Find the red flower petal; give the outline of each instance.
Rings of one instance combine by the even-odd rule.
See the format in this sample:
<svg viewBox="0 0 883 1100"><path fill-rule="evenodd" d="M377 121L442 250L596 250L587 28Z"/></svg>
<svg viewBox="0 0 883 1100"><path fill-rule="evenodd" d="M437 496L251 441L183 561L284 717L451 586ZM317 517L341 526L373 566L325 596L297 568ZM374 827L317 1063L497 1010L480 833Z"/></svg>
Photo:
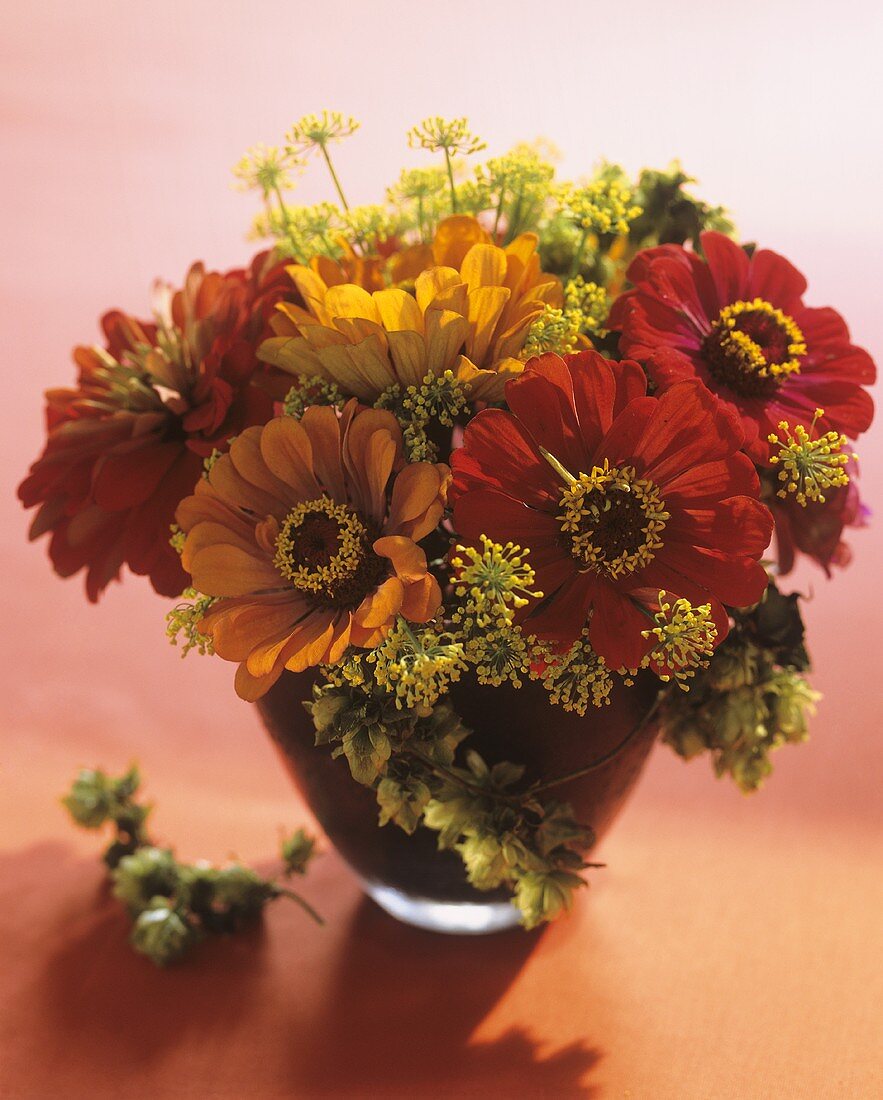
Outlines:
<svg viewBox="0 0 883 1100"><path fill-rule="evenodd" d="M746 296L750 299L759 297L782 309L787 313L791 313L807 289L806 279L788 260L771 250L760 250L755 252L750 262L750 272L746 288Z"/></svg>
<svg viewBox="0 0 883 1100"><path fill-rule="evenodd" d="M589 639L594 650L602 657L611 669L635 669L639 667L645 655L652 647L652 640L643 638L641 632L652 625L652 620L625 594L609 584L600 583L596 586L593 596L594 607L589 629Z"/></svg>
<svg viewBox="0 0 883 1100"><path fill-rule="evenodd" d="M478 413L465 428L463 447L453 453L451 463L454 474L451 499L456 500L458 495L473 487L493 487L539 507L551 507L557 504L560 494L558 479L548 462L540 455L535 442L524 426L511 414L499 409L487 409Z"/></svg>
<svg viewBox="0 0 883 1100"><path fill-rule="evenodd" d="M700 240L718 295L720 307L744 298L749 278L749 258L743 249L728 237L721 233L708 231L702 234Z"/></svg>
<svg viewBox="0 0 883 1100"><path fill-rule="evenodd" d="M539 511L493 489L476 489L463 494L454 505L454 529L467 540L477 541L482 533L499 542L513 541L534 551L551 543L557 544L560 533L560 525L553 514Z"/></svg>

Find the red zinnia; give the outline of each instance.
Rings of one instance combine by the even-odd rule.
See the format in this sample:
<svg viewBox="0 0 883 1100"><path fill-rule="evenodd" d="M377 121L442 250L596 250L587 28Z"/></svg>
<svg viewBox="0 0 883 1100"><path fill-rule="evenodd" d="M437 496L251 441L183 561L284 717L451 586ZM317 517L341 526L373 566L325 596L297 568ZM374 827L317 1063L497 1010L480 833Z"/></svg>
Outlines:
<svg viewBox="0 0 883 1100"><path fill-rule="evenodd" d="M787 260L772 251L760 250L751 256L725 235L708 231L700 237L705 260L678 245L665 245L639 253L627 272L634 288L618 299L611 312L610 327L621 330L620 352L645 363L652 380L663 390L686 378L698 378L741 417L745 434L745 451L759 464L769 463L768 437L782 420L809 427L818 406L826 411L818 423L820 432L833 430L854 438L870 426L874 403L862 386L874 382L876 371L868 352L851 344L847 325L834 309L805 307L802 300L807 281Z"/></svg>
<svg viewBox="0 0 883 1100"><path fill-rule="evenodd" d="M760 600L768 578L758 559L768 544L772 528L770 511L757 500L758 478L751 461L739 451L743 438L738 419L696 380L673 386L658 399L646 396L646 377L634 361L611 362L592 351L564 357L549 354L529 362L523 375L507 384L505 397L512 412L495 409L480 411L465 429L464 447L453 455L454 525L461 537L476 542L481 534L527 547L543 601L527 611L523 629L543 639L572 644L588 621L590 643L611 668L637 668L653 643L641 636L661 589L696 605L710 602L720 641L728 631L724 605L745 606Z"/></svg>
<svg viewBox="0 0 883 1100"><path fill-rule="evenodd" d="M250 269L208 274L199 263L190 269L182 289L160 302L156 324L143 323L114 310L102 319L106 347L78 347L73 355L79 369L76 388L51 390L46 395L47 444L18 491L25 507L40 506L29 531L32 539L51 531L50 556L57 573L66 577L86 568L86 594L93 602L126 563L134 573L148 575L155 590L163 595L178 596L189 582L169 541L176 505L194 489L206 458L249 425L263 423L272 416L272 385L254 351L264 336L275 303L292 292L281 266L272 266L266 253L256 257Z"/></svg>

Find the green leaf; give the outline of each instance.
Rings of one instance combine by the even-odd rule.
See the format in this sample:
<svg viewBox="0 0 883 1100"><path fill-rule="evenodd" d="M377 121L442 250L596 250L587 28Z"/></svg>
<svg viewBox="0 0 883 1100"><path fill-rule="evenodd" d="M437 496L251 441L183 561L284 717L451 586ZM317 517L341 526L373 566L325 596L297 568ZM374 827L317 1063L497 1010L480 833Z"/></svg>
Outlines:
<svg viewBox="0 0 883 1100"><path fill-rule="evenodd" d="M391 778L382 778L377 789L377 800L380 808L379 823L382 827L392 821L410 835L414 832L419 824L425 808L431 797L430 788L421 780L413 778L407 783L401 783Z"/></svg>
<svg viewBox="0 0 883 1100"><path fill-rule="evenodd" d="M364 785L371 786L379 776L392 751L389 739L382 730L375 728L362 728L344 738L343 751L347 759L353 779Z"/></svg>

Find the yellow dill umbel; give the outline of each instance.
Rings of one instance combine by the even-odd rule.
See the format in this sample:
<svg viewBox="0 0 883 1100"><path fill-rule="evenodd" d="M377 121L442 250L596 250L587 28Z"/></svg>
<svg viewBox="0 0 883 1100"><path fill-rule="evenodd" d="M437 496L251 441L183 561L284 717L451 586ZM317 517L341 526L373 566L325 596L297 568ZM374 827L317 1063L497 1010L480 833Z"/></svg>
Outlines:
<svg viewBox="0 0 883 1100"><path fill-rule="evenodd" d="M454 593L461 599L465 597L504 608L520 609L532 599L542 598L543 592L531 591L536 575L526 560L530 552L511 542L501 545L482 533L480 537L481 549L457 545L451 564L457 572Z"/></svg>
<svg viewBox="0 0 883 1100"><path fill-rule="evenodd" d="M599 707L609 705L614 680L603 659L594 650L588 640L588 630L584 629L579 639L564 653L556 653L545 643L531 639L535 663L531 667L531 679L540 680L549 693L550 702L572 712L585 716L589 706Z"/></svg>
<svg viewBox="0 0 883 1100"><path fill-rule="evenodd" d="M450 684L456 682L467 666L463 652L463 646L449 634L439 632L430 627L413 628L401 616L383 642L366 656L366 660L374 666L374 676L377 684L395 696L397 709L415 709L418 714L427 715Z"/></svg>
<svg viewBox="0 0 883 1100"><path fill-rule="evenodd" d="M818 421L824 414L824 409L817 408L808 431L802 424L791 427L788 421L779 422L779 433L770 433L767 441L779 450L770 457L771 465L780 467L778 474L780 485L776 495L783 499L792 493L800 506L805 507L809 501L824 503L826 499L824 492L830 489L843 487L849 483L849 476L845 469L851 456L841 450L848 442L844 434L831 430L813 440L813 435Z"/></svg>
<svg viewBox="0 0 883 1100"><path fill-rule="evenodd" d="M683 690L688 690L687 680L694 677L697 669L706 667L713 653L718 630L712 618L710 604L694 606L686 598L676 598L669 603L666 591L659 591L659 608L654 617L655 626L641 632L645 639L655 638L653 647L644 663L655 663L662 670L657 673L664 683L674 679Z"/></svg>

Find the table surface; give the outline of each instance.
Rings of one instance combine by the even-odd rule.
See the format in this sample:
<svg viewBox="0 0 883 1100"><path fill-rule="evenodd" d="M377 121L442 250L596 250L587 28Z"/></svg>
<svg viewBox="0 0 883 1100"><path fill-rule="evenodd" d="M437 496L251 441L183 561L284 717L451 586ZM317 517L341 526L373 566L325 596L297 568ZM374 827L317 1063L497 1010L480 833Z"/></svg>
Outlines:
<svg viewBox="0 0 883 1100"><path fill-rule="evenodd" d="M185 663L163 640L164 604L134 577L89 608L78 582L52 577L42 548L28 547L12 489L40 443L39 391L72 377L67 348L95 336L93 317L111 303L143 309L150 277L176 275L199 250L213 264L234 261L249 203L226 191L225 171L243 146L282 130L303 99L282 67L286 5L268 7L284 26L251 28L247 6L138 5L34 3L4 15L0 168L6 258L0 269L5 389L0 437L2 574L0 652L4 713L0 758L0 1095L17 1097L390 1096L831 1097L881 1096L881 874L879 572L882 527L855 535L855 565L830 586L819 573L801 575L822 702L807 745L781 751L769 787L751 799L713 778L706 760L687 765L659 746L627 810L602 846L607 869L595 873L573 916L540 934L453 939L398 926L362 897L355 880L326 843L302 889L328 922L319 930L293 904L274 903L262 924L240 937L207 943L178 968L160 973L126 946L126 920L105 888L95 837L72 829L57 801L79 766L141 764L158 834L187 858L236 856L271 869L280 829L310 823L252 709L233 697L231 667L192 655ZM772 202L775 188L734 166L727 197L755 233L781 223L780 245L816 274L814 301L841 302L861 343L882 346L873 240L835 232ZM317 82L303 107L360 105L363 117L412 119L413 105L395 106L389 88L365 88L321 65L329 33L306 21L303 82ZM853 48L838 50L835 110L845 112L866 90ZM751 44L742 34L724 54L718 93L732 106L731 80ZM881 449L862 447L864 493L880 500ZM731 178L690 129L683 140L710 180ZM434 86L411 57L425 112L465 110L457 98L430 103ZM813 127L794 112L798 147L810 151ZM820 60L822 45L801 40L797 54ZM255 35L233 80L235 50Z"/></svg>

